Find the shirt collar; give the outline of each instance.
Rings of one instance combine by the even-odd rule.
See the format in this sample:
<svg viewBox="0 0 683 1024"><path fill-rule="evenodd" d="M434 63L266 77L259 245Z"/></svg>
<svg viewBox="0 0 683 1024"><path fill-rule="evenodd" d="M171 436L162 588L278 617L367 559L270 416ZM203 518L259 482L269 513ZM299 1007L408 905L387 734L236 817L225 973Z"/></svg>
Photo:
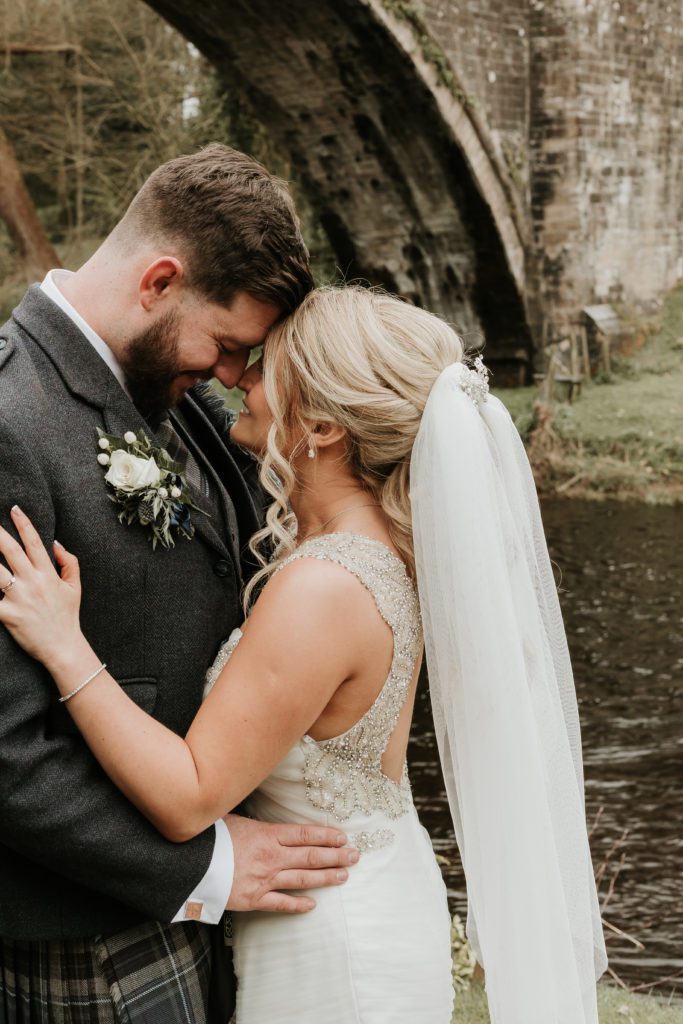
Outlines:
<svg viewBox="0 0 683 1024"><path fill-rule="evenodd" d="M126 385L124 371L113 352L103 339L92 329L66 298L60 289L59 284L65 282L71 276L73 272L61 269L56 269L48 272L40 286L41 290L68 316L90 343L107 365L129 398L130 394Z"/></svg>

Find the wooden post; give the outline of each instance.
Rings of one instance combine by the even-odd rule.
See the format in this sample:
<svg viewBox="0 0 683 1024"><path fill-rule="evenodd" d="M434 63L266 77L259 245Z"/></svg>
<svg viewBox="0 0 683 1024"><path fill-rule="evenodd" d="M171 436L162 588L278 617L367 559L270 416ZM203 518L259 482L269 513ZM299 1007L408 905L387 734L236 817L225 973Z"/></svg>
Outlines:
<svg viewBox="0 0 683 1024"><path fill-rule="evenodd" d="M604 333L600 331L600 338L602 353L603 366L605 373L609 374L611 371L610 348L610 338Z"/></svg>
<svg viewBox="0 0 683 1024"><path fill-rule="evenodd" d="M576 378L580 377L579 343L578 330L571 329L570 333L571 351L571 373L572 377Z"/></svg>
<svg viewBox="0 0 683 1024"><path fill-rule="evenodd" d="M554 392L556 365L556 356L557 346L554 344L549 347L549 352L545 378L542 388L542 400L544 404L548 405L552 403Z"/></svg>
<svg viewBox="0 0 683 1024"><path fill-rule="evenodd" d="M591 378L591 371L588 344L587 330L585 326L581 326L580 331L584 370L585 377L587 382L590 382Z"/></svg>

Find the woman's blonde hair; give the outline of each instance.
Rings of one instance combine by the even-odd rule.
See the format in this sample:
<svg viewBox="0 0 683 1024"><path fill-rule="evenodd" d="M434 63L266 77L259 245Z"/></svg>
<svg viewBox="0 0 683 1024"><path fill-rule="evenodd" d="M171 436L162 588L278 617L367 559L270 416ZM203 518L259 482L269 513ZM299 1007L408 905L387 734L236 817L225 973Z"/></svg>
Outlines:
<svg viewBox="0 0 683 1024"><path fill-rule="evenodd" d="M273 500L266 514L266 526L252 537L250 546L262 567L246 588L245 609L256 586L270 575L295 547L295 520L288 503L297 480L291 461L282 453L291 446L291 438L302 433L306 447L312 440L309 424L328 422L343 427L347 435L350 466L359 481L370 492L387 517L391 538L412 573L414 569L409 483L410 456L426 402L436 378L446 366L463 359L463 343L453 328L432 314L391 295L355 286L319 288L309 293L295 311L270 332L264 348L264 390L273 418L261 469L261 483ZM262 552L263 548L273 553L268 561Z"/></svg>

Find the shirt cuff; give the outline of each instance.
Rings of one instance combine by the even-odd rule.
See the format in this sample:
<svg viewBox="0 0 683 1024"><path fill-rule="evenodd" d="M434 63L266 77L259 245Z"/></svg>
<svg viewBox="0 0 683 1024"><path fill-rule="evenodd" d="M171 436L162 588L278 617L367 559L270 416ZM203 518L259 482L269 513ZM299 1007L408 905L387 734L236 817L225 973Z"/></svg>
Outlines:
<svg viewBox="0 0 683 1024"><path fill-rule="evenodd" d="M173 918L171 923L193 920L216 925L221 919L226 907L232 887L234 875L234 858L232 842L226 823L222 819L215 822L215 843L212 857L208 870Z"/></svg>

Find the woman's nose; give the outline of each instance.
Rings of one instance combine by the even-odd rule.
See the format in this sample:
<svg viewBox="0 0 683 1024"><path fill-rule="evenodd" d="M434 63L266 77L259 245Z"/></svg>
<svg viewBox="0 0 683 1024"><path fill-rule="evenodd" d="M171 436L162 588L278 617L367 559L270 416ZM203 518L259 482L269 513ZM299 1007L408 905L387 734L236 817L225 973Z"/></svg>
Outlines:
<svg viewBox="0 0 683 1024"><path fill-rule="evenodd" d="M251 365L247 366L238 381L236 386L248 394L251 389L253 388L260 376L260 369L258 363L252 363Z"/></svg>
<svg viewBox="0 0 683 1024"><path fill-rule="evenodd" d="M248 370L245 370L237 382L236 387L248 394L252 384Z"/></svg>

